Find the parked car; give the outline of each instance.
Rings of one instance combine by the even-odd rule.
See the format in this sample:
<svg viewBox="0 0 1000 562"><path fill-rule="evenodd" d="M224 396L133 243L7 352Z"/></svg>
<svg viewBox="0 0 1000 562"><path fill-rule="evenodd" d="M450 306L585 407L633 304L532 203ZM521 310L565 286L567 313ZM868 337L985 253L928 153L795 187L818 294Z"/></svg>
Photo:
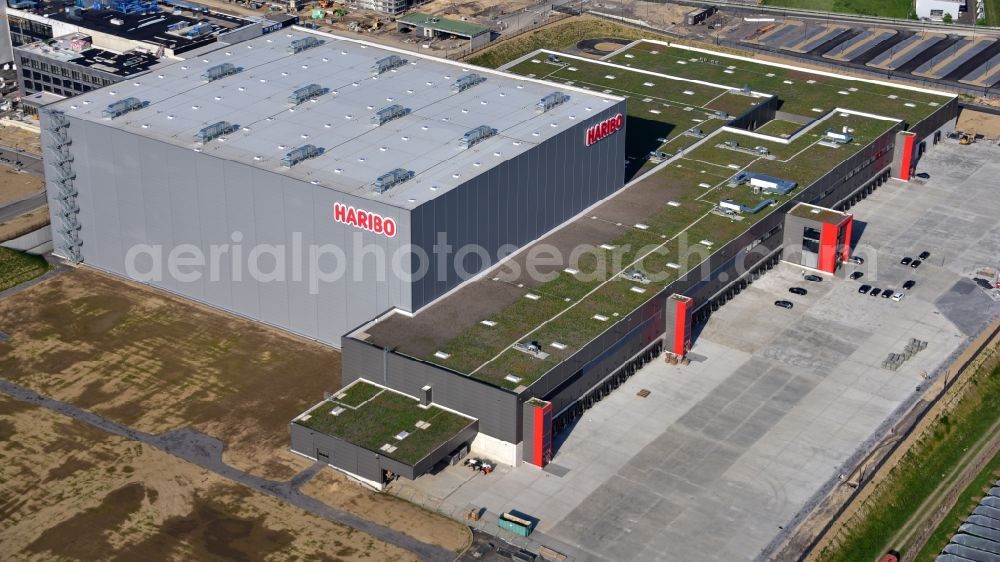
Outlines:
<svg viewBox="0 0 1000 562"><path fill-rule="evenodd" d="M917 173L915 177L922 179L926 179L925 180L930 178L929 174L925 172L919 172L921 173Z"/></svg>
<svg viewBox="0 0 1000 562"><path fill-rule="evenodd" d="M789 301L785 300L777 300L774 304L779 307L786 308L784 309L789 309L793 308L793 303Z"/></svg>
<svg viewBox="0 0 1000 562"><path fill-rule="evenodd" d="M895 550L890 550L880 558L879 562L900 562L900 555L899 551Z"/></svg>
<svg viewBox="0 0 1000 562"><path fill-rule="evenodd" d="M893 296L895 291L891 288L887 288L882 291L882 297L887 299L892 297Z"/></svg>
<svg viewBox="0 0 1000 562"><path fill-rule="evenodd" d="M993 289L993 285L987 280L983 278L977 278L979 277L973 279L980 287L986 290L990 290Z"/></svg>
<svg viewBox="0 0 1000 562"><path fill-rule="evenodd" d="M905 294L901 292L897 292L892 295L891 299L896 302L898 302L902 300Z"/></svg>
<svg viewBox="0 0 1000 562"><path fill-rule="evenodd" d="M861 265L864 264L864 260L862 257L858 256L852 256L848 258L849 262L857 265Z"/></svg>
<svg viewBox="0 0 1000 562"><path fill-rule="evenodd" d="M873 288L869 294L870 296L877 297L881 294L881 289L876 287L877 288Z"/></svg>
<svg viewBox="0 0 1000 562"><path fill-rule="evenodd" d="M815 282L820 282L823 280L820 276L812 274L804 275L804 279L808 281Z"/></svg>
<svg viewBox="0 0 1000 562"><path fill-rule="evenodd" d="M900 264L905 266L910 264L913 260L909 257L905 257L901 259Z"/></svg>
<svg viewBox="0 0 1000 562"><path fill-rule="evenodd" d="M790 289L789 287L789 292L795 294L803 296L807 294L808 291L806 289L799 287L791 287Z"/></svg>
<svg viewBox="0 0 1000 562"><path fill-rule="evenodd" d="M903 289L908 290L912 289L915 285L915 281L911 280L907 280L903 285Z"/></svg>
<svg viewBox="0 0 1000 562"><path fill-rule="evenodd" d="M850 278L851 280L855 280L859 279L864 276L863 272L858 271L851 273Z"/></svg>
<svg viewBox="0 0 1000 562"><path fill-rule="evenodd" d="M908 265L912 268L916 268L920 266L922 262L921 260L917 259L915 259Z"/></svg>
<svg viewBox="0 0 1000 562"><path fill-rule="evenodd" d="M928 251L924 251L919 254L918 258L921 260L925 260L930 257L930 253Z"/></svg>
<svg viewBox="0 0 1000 562"><path fill-rule="evenodd" d="M863 294L867 294L872 288L869 284L864 284L859 287L858 292Z"/></svg>

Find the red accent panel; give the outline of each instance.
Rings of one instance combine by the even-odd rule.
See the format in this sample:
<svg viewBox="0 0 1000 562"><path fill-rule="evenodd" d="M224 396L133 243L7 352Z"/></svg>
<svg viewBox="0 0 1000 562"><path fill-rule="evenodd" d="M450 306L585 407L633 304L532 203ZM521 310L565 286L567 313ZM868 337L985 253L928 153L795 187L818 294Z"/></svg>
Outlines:
<svg viewBox="0 0 1000 562"><path fill-rule="evenodd" d="M911 173L911 167L914 143L915 139L915 135L905 135L903 150L901 157L901 161L899 175L899 179L906 181L909 181Z"/></svg>
<svg viewBox="0 0 1000 562"><path fill-rule="evenodd" d="M551 420L550 418L552 407L551 403L541 408L530 406L534 408L534 445L530 463L543 468L551 457ZM545 422L549 416L549 423Z"/></svg>
<svg viewBox="0 0 1000 562"><path fill-rule="evenodd" d="M818 269L831 274L835 271L837 255L836 248L838 225L832 224L823 224L821 232L819 253L818 260Z"/></svg>
<svg viewBox="0 0 1000 562"><path fill-rule="evenodd" d="M675 322L674 343L672 352L676 355L682 356L686 354L690 345L690 311L693 305L693 300L687 300L685 301L676 301L675 310Z"/></svg>
<svg viewBox="0 0 1000 562"><path fill-rule="evenodd" d="M852 226L853 228L853 215L847 218L846 223L844 227L845 231L844 246L842 257L842 261L847 261L851 254Z"/></svg>

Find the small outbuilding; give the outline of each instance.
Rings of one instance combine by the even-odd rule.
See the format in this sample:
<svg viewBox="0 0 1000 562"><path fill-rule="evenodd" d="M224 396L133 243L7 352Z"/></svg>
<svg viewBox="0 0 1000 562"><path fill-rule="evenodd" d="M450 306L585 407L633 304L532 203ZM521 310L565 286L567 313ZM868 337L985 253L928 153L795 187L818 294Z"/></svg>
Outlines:
<svg viewBox="0 0 1000 562"><path fill-rule="evenodd" d="M413 12L396 20L398 31L412 30L416 36L427 38L446 37L455 37L468 39L470 49L476 49L489 43L491 39L491 33L489 28L473 23L417 12Z"/></svg>

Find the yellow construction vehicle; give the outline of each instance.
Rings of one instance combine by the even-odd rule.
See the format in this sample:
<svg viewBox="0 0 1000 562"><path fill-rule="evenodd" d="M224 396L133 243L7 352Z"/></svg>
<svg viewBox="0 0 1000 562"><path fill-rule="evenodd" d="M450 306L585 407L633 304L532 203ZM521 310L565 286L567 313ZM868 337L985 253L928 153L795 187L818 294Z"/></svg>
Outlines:
<svg viewBox="0 0 1000 562"><path fill-rule="evenodd" d="M969 145L975 141L975 133L969 133L961 132L959 141L960 145Z"/></svg>

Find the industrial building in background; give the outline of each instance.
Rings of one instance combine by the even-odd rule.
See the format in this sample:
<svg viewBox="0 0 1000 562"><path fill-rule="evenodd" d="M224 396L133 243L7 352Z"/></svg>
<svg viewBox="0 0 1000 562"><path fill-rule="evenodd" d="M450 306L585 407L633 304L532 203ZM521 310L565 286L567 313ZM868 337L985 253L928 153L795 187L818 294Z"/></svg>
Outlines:
<svg viewBox="0 0 1000 562"><path fill-rule="evenodd" d="M153 69L158 64L183 59L223 45L236 43L281 29L297 22L297 17L284 14L244 17L214 12L200 6L180 1L175 3L137 0L117 0L108 3L59 0L11 0L6 7L3 28L9 34L10 44L0 45L4 59L14 62L18 68L18 81L26 113L34 113L43 105L118 82Z"/></svg>

